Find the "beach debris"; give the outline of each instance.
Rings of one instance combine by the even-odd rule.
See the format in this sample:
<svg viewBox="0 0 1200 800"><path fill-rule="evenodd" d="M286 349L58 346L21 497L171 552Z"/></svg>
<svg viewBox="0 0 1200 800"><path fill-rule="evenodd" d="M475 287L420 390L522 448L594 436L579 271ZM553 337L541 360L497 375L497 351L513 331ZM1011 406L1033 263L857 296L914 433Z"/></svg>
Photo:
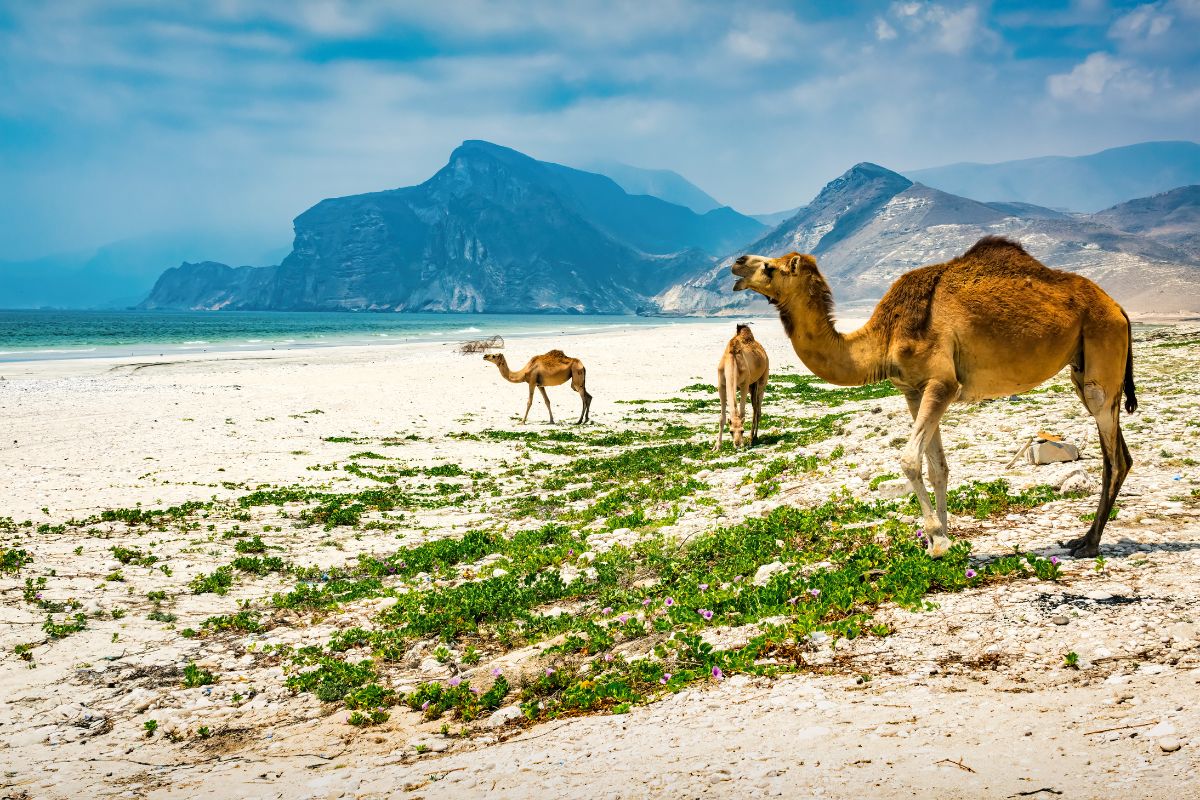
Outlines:
<svg viewBox="0 0 1200 800"><path fill-rule="evenodd" d="M496 335L484 339L477 339L465 341L459 344L458 353L466 355L484 353L493 350L502 350L505 344L503 337Z"/></svg>
<svg viewBox="0 0 1200 800"><path fill-rule="evenodd" d="M1027 440L1006 466L1011 469L1024 455L1029 463L1036 465L1076 461L1080 458L1080 451L1078 447L1064 440L1062 436L1044 431L1039 431L1035 436Z"/></svg>

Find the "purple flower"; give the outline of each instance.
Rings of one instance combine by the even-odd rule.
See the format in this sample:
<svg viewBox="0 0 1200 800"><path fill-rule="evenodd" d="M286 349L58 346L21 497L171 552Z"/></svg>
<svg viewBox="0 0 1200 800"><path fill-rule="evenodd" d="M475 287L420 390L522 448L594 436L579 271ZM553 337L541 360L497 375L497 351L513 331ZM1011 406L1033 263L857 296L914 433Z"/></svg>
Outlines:
<svg viewBox="0 0 1200 800"><path fill-rule="evenodd" d="M422 704L421 709L423 711L427 710L431 702L427 700Z"/></svg>
<svg viewBox="0 0 1200 800"><path fill-rule="evenodd" d="M671 673L665 673L661 679L660 677L660 684L666 684L671 678Z"/></svg>
<svg viewBox="0 0 1200 800"><path fill-rule="evenodd" d="M1053 565L1057 565L1060 561L1057 556L1052 556L1049 562Z"/></svg>
<svg viewBox="0 0 1200 800"><path fill-rule="evenodd" d="M712 668L711 673L714 679L719 680L717 681L724 679L723 673L719 667L714 665Z"/></svg>
<svg viewBox="0 0 1200 800"><path fill-rule="evenodd" d="M968 568L965 573L965 575L968 579L976 577L977 574L975 570Z"/></svg>
<svg viewBox="0 0 1200 800"><path fill-rule="evenodd" d="M607 662L611 662L613 659L613 655L610 653L605 653L604 656L604 660Z"/></svg>
<svg viewBox="0 0 1200 800"><path fill-rule="evenodd" d="M642 601L642 606L646 606L650 605L651 601L652 600L648 597Z"/></svg>
<svg viewBox="0 0 1200 800"><path fill-rule="evenodd" d="M675 602L673 598L668 596L664 601L664 605L668 607L673 606Z"/></svg>
<svg viewBox="0 0 1200 800"><path fill-rule="evenodd" d="M701 592L706 591L709 587L708 583L703 583L698 585L698 587Z"/></svg>
<svg viewBox="0 0 1200 800"><path fill-rule="evenodd" d="M491 673L493 677L499 677L501 674L501 669L497 667L497 668L492 668Z"/></svg>
<svg viewBox="0 0 1200 800"><path fill-rule="evenodd" d="M571 548L568 552L568 557L574 556L574 550L572 549Z"/></svg>
<svg viewBox="0 0 1200 800"><path fill-rule="evenodd" d="M791 597L786 601L788 604L795 605L798 601L799 597Z"/></svg>
<svg viewBox="0 0 1200 800"><path fill-rule="evenodd" d="M606 607L600 612L604 615L607 615L612 613L613 609L610 607Z"/></svg>
<svg viewBox="0 0 1200 800"><path fill-rule="evenodd" d="M621 614L618 618L619 622L623 624L627 623L629 619L629 614Z"/></svg>
<svg viewBox="0 0 1200 800"><path fill-rule="evenodd" d="M816 588L811 588L808 593L814 598L818 598L820 594L820 590Z"/></svg>
<svg viewBox="0 0 1200 800"><path fill-rule="evenodd" d="M461 678L457 676L450 678L448 684L452 687L456 687L461 684Z"/></svg>
<svg viewBox="0 0 1200 800"><path fill-rule="evenodd" d="M471 687L470 690L473 694L478 695L480 692L479 688Z"/></svg>
<svg viewBox="0 0 1200 800"><path fill-rule="evenodd" d="M710 622L714 615L714 612L710 610L706 609L698 609L698 614L702 616L706 620Z"/></svg>
<svg viewBox="0 0 1200 800"><path fill-rule="evenodd" d="M546 668L545 673L547 677L548 677L554 674L555 670L551 668Z"/></svg>

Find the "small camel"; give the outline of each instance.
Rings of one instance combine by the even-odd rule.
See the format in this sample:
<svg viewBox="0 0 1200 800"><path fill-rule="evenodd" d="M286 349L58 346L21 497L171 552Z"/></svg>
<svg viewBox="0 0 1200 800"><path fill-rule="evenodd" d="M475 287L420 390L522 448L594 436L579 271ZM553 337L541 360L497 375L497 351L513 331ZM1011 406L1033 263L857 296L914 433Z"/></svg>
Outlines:
<svg viewBox="0 0 1200 800"><path fill-rule="evenodd" d="M550 423L554 423L553 414L545 387L560 385L570 380L572 389L580 394L582 401L581 414L576 424L582 424L590 421L590 406L592 397L585 388L586 369L581 361L567 356L560 350L554 350L534 357L518 372L510 371L503 353L484 355L483 359L497 365L503 378L514 383L527 383L529 387L528 403L522 423L526 422L532 405L535 387L540 390L550 416Z"/></svg>
<svg viewBox="0 0 1200 800"><path fill-rule="evenodd" d="M730 339L718 364L717 385L720 401L720 410L717 435L714 451L720 450L725 426L727 399L731 405L730 425L734 448L739 450L743 444L743 423L748 395L752 406L752 421L751 446L756 444L762 404L769 370L768 358L764 349L755 339L748 324L737 324L735 336Z"/></svg>
<svg viewBox="0 0 1200 800"><path fill-rule="evenodd" d="M903 393L915 422L900 462L922 508L929 555L939 557L948 550L946 497L948 473L939 427L943 413L953 401L971 402L1025 392L1048 380L1069 363L1076 393L1097 424L1104 462L1103 481L1097 513L1086 534L1063 544L1077 557L1097 557L1105 523L1132 461L1118 422L1123 390L1126 412L1136 411L1130 320L1121 307L1093 282L1081 276L1045 267L1014 241L989 235L949 262L913 269L895 281L863 327L845 335L834 328L831 290L811 255L793 253L777 258L743 255L734 262L735 291L749 289L764 295L776 308L797 355L813 373L836 385L861 385L888 379ZM932 506L922 478L922 458L927 460L937 508Z"/></svg>

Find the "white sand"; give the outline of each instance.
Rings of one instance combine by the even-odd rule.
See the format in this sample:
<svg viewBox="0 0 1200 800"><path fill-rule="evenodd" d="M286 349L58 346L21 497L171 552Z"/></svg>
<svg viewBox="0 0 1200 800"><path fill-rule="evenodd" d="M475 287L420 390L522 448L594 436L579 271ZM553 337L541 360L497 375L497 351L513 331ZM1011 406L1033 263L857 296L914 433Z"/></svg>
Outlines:
<svg viewBox="0 0 1200 800"><path fill-rule="evenodd" d="M845 673L794 676L771 682L739 679L692 690L625 715L550 722L497 744L487 736L417 759L410 744L438 727L398 708L384 728L362 732L316 710L310 697L263 696L226 719L240 731L216 744L141 737L142 721L178 715L152 691L122 687L196 657L235 672L240 652L202 640L189 642L145 620L145 591L174 587L228 559L183 537L162 544L175 574L128 568L128 584L102 580L116 566L107 548L132 536L118 523L107 540L20 531L3 545L25 547L36 559L20 576L0 573L0 763L7 797L739 797L762 796L1000 798L1047 788L1066 798L1185 798L1200 791L1200 660L1200 531L1195 504L1170 499L1194 485L1195 471L1178 460L1197 453L1194 394L1170 394L1197 377L1200 355L1147 349L1160 370L1140 372L1143 431L1129 434L1136 462L1120 519L1109 526L1106 571L1077 563L1067 587L1015 584L940 598L937 614L889 613L898 632L863 662L875 680L859 686ZM498 446L446 440L445 432L514 426L525 405L525 388L503 382L493 366L445 345L361 347L151 359L108 359L1 364L0 517L54 524L113 508L235 497L260 484L314 483L328 477L307 468L345 458L356 445L323 441L325 437L423 436L397 450L416 465L454 460L466 467L494 463ZM557 346L586 363L594 423L614 425L631 410L615 400L669 397L689 382L710 382L733 320L511 342L505 353L515 368L531 355ZM997 406L961 413L946 437L954 481L999 474L1023 432L1056 422L1080 436L1088 427L1066 395L1044 395L1030 411ZM58 594L71 593L92 609L138 608L122 620L94 621L84 632L36 648L34 670L12 653L15 643L40 641L42 618L22 600L22 580L55 569ZM846 446L854 463L822 485L785 486L784 499L848 484L863 492L864 477L895 469L896 452L884 443L907 427L900 398L888 398L859 414L887 430L875 439L864 426ZM1079 525L1076 514L1034 512L977 532L976 551L1004 552L1012 544L1045 549ZM1064 626L1048 624L1043 591L1108 591L1150 598L1134 605L1094 607ZM394 534L344 532L333 549L297 539L290 556L303 563L340 564L359 552L395 550ZM182 595L174 607L182 626L291 585L268 578L223 597ZM776 369L800 366L776 319L754 325ZM557 420L574 421L580 402L567 386L549 389ZM460 526L466 520L435 512L421 519L425 526ZM752 503L729 489L742 517L780 502ZM1063 670L1061 657L1076 649L1090 669ZM1035 483L1046 475L1018 466L1013 480ZM297 641L322 642L329 630L316 627ZM544 424L545 409L536 397L530 424ZM1173 737L1182 749L1168 753L1158 744ZM1191 402L1177 419L1162 411ZM88 728L98 718L112 731Z"/></svg>

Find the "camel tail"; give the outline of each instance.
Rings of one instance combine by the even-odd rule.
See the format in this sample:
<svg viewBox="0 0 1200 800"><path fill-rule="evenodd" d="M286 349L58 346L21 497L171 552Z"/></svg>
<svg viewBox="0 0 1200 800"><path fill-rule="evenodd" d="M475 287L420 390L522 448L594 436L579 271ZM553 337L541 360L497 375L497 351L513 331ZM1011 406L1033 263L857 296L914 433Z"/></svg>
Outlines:
<svg viewBox="0 0 1200 800"><path fill-rule="evenodd" d="M1132 327L1127 314L1122 309L1122 313L1126 320L1128 331L1128 347L1124 381L1125 409L1128 413L1134 413L1138 407L1138 402L1135 393L1135 387L1133 373L1133 358Z"/></svg>

